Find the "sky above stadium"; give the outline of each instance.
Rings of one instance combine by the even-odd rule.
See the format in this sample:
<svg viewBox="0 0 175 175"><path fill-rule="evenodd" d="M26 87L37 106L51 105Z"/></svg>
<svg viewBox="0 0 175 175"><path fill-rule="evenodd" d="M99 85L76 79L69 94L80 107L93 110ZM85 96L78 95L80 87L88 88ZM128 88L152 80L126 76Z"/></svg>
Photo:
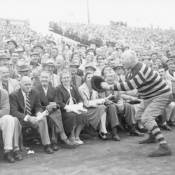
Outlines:
<svg viewBox="0 0 175 175"><path fill-rule="evenodd" d="M109 24L109 20L116 21L122 21L127 22L129 26L146 27L150 27L152 23L153 27L168 28L173 27L175 30L175 20L172 18L175 17L175 9L174 11L175 4L175 0L89 0L89 5L90 23ZM78 22L87 23L87 0L1 0L0 18L25 19L29 19L31 24L32 28L38 31L45 32L47 31L49 25L49 21L61 21Z"/></svg>

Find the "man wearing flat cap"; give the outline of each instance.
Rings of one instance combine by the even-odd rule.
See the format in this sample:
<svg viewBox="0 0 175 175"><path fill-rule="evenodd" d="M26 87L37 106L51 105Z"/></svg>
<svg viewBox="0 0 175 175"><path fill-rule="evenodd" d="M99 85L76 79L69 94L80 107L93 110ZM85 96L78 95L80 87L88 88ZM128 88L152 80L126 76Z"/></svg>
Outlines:
<svg viewBox="0 0 175 175"><path fill-rule="evenodd" d="M30 63L30 67L33 74L33 76L38 76L42 68L42 67L39 61L40 61L39 53L37 52L32 52L30 56L31 60Z"/></svg>
<svg viewBox="0 0 175 175"><path fill-rule="evenodd" d="M124 70L124 68L122 64L118 64L112 69L115 71L116 75L116 81L119 82L125 81Z"/></svg>
<svg viewBox="0 0 175 175"><path fill-rule="evenodd" d="M45 70L49 72L50 74L50 80L49 85L52 87L56 87L61 84L60 81L60 77L58 75L54 74L55 66L55 64L53 60L52 59L48 59L45 64Z"/></svg>
<svg viewBox="0 0 175 175"><path fill-rule="evenodd" d="M36 51L38 53L40 58L42 57L44 50L43 46L39 44L36 44L33 48L35 53ZM41 63L41 62L40 61L40 63Z"/></svg>
<svg viewBox="0 0 175 175"><path fill-rule="evenodd" d="M71 83L76 87L77 87L77 89L82 85L83 81L82 77L78 76L77 74L78 66L79 68L78 60L75 60L71 62L69 66L69 67L72 77Z"/></svg>

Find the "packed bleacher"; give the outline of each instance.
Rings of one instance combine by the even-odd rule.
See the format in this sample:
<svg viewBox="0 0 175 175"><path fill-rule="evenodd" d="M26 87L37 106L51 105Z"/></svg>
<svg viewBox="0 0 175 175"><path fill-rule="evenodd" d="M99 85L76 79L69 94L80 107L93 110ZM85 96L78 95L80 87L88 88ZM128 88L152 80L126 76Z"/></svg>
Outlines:
<svg viewBox="0 0 175 175"><path fill-rule="evenodd" d="M169 86L175 98L175 95L175 35L175 31L171 29L167 30L148 28L133 28L124 23L121 25L112 24L107 26L102 25L73 23L62 22L56 23L50 22L50 31L63 36L62 40L58 41L51 35L44 36L31 29L29 24L24 23L20 24L13 23L10 21L0 21L0 82L0 130L2 130L2 138L4 145L4 158L7 162L14 163L12 162L23 160L21 153L25 148L26 143L37 139L40 140L46 153L51 154L60 149L60 143L66 148L78 148L78 145L86 144L81 138L81 134L85 133L103 140L109 140L120 141L120 132L128 132L130 136L142 136L148 132L140 120L136 118L136 113L141 101L143 100L136 89L129 91L119 91L107 90L104 92L97 92L92 87L91 80L94 75L101 76L108 84L112 84L126 82L129 73L123 65L122 54L126 51L132 49L137 56L138 61L143 63L149 67L161 77ZM174 98L167 108L156 119L158 125L162 130L171 131L175 124L175 105ZM64 38L68 38L76 42L67 42Z"/></svg>

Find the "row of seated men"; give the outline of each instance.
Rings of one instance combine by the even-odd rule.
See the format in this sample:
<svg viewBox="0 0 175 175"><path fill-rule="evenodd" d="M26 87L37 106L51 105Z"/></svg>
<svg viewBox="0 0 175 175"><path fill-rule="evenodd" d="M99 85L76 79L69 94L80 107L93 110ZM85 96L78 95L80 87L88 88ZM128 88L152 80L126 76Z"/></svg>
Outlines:
<svg viewBox="0 0 175 175"><path fill-rule="evenodd" d="M21 71L20 84L17 80L9 78L9 70L5 67L0 67L1 91L0 127L3 134L4 148L5 152L4 157L8 162L12 162L23 159L20 153L19 143L22 134L21 131L22 127L32 127L37 129L40 134L42 143L44 146L44 151L49 154L53 153L55 151L59 150L59 147L57 143L58 135L67 148L74 148L78 145L84 144L84 143L79 136L82 129L85 125L91 125L94 130L98 131L99 138L105 140L109 138L109 134L106 128L106 121L108 120L112 129L112 140L119 141L120 139L117 133L117 128L120 124L118 116L118 112L125 112L125 118L130 129L130 135L138 136L142 136L144 135L135 128L136 122L141 130L143 129L139 119L135 119L135 113L137 110L137 105L132 105L123 100L137 101L137 97L132 96L121 92L114 92L108 91L99 94L91 88L91 80L93 76L93 72L87 72L84 78L84 82L78 89L73 85L71 72L66 69L61 72L60 77L61 84L55 88L50 85L51 79L50 72L46 71L42 71L40 75L40 84L33 88L32 87L32 81L30 77L25 75L25 73ZM87 112L81 112L76 109L69 109L66 107L73 104L82 105L87 109ZM115 75L109 71L104 78L110 84L115 83ZM169 116L169 118L165 117L164 125L167 126L166 120L171 121L173 126L174 122L174 107ZM46 109L49 114L41 119L38 119ZM114 94L110 100L105 99L111 94ZM49 126L51 129L51 136L49 136ZM165 109L165 116L167 116L167 112ZM100 101L94 101L100 98Z"/></svg>

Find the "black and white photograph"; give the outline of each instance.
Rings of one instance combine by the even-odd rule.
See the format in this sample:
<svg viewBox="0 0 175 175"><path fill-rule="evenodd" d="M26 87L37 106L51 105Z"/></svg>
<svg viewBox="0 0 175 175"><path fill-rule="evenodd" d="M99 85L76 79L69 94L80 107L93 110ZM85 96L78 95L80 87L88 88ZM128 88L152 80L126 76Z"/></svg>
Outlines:
<svg viewBox="0 0 175 175"><path fill-rule="evenodd" d="M0 0L1 7L0 14L0 175L175 175L175 19L175 0Z"/></svg>

